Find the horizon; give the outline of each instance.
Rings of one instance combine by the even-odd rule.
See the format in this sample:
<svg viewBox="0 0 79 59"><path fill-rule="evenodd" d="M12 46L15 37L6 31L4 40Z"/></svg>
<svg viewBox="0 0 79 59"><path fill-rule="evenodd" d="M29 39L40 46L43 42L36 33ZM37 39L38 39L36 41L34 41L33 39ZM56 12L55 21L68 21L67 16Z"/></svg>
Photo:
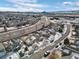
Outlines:
<svg viewBox="0 0 79 59"><path fill-rule="evenodd" d="M63 11L70 11L79 10L79 0L0 0L0 11L8 11L13 12L11 11L16 12L44 12L42 11L50 12Z"/></svg>

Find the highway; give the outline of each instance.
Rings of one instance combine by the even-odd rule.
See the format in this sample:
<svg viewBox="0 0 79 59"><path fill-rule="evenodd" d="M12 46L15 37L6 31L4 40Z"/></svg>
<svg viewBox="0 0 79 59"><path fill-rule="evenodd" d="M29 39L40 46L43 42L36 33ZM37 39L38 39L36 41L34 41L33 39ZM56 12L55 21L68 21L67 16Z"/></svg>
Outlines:
<svg viewBox="0 0 79 59"><path fill-rule="evenodd" d="M63 36L61 37L51 45L47 46L44 48L35 53L31 55L29 59L41 59L46 51L51 50L56 46L57 46L57 44L61 42L63 40L69 35L70 31L70 25L69 24L65 24L67 25L67 29L65 34L61 35Z"/></svg>
<svg viewBox="0 0 79 59"><path fill-rule="evenodd" d="M50 22L46 16L42 16L40 20L36 23L35 24L28 27L21 28L19 29L6 32L0 33L0 42L3 42L8 41L12 39L20 37L33 32L38 30L42 28L43 28L43 25L45 27L49 25L50 23Z"/></svg>

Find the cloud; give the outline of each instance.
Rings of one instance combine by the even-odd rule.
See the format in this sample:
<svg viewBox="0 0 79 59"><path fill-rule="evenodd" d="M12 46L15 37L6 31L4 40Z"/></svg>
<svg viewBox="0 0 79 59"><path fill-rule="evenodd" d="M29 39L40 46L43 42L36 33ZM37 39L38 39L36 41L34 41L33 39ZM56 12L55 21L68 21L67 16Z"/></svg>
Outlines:
<svg viewBox="0 0 79 59"><path fill-rule="evenodd" d="M17 8L5 7L0 7L0 11L13 11L26 12L40 12L44 11L44 10L33 8Z"/></svg>
<svg viewBox="0 0 79 59"><path fill-rule="evenodd" d="M79 2L72 2L66 1L68 2L63 2L64 5L75 6L79 6Z"/></svg>
<svg viewBox="0 0 79 59"><path fill-rule="evenodd" d="M33 7L37 8L48 7L48 5L42 4L37 4L37 0L6 0L9 2L14 4L15 5L23 6L24 8L24 6L27 7Z"/></svg>
<svg viewBox="0 0 79 59"><path fill-rule="evenodd" d="M9 3L7 7L0 7L0 11L21 11L26 12L24 11L29 12L40 12L44 11L43 8L48 7L50 6L44 4L40 4L36 3L39 1L37 0L7 0L5 1ZM12 6L11 7L11 5L12 5Z"/></svg>
<svg viewBox="0 0 79 59"><path fill-rule="evenodd" d="M14 3L18 2L19 4L19 2L22 3L36 3L38 1L36 0L6 0L6 1Z"/></svg>
<svg viewBox="0 0 79 59"><path fill-rule="evenodd" d="M63 2L64 5L72 5L72 2Z"/></svg>
<svg viewBox="0 0 79 59"><path fill-rule="evenodd" d="M28 7L39 8L43 8L48 6L46 5L41 4L37 4L25 3L18 3L13 5L16 7L15 5L19 6L18 7L22 6L23 7Z"/></svg>
<svg viewBox="0 0 79 59"><path fill-rule="evenodd" d="M0 11L15 11L17 10L13 8L1 7L0 7Z"/></svg>

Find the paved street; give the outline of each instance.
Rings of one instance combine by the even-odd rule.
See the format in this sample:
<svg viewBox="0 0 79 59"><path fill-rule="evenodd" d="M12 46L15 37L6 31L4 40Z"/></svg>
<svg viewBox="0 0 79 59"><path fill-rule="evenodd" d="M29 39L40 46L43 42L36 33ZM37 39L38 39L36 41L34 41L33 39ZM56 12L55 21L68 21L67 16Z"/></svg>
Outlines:
<svg viewBox="0 0 79 59"><path fill-rule="evenodd" d="M66 33L62 35L63 36L58 39L58 40L53 43L55 44L50 45L39 51L33 54L32 55L29 59L41 59L43 55L46 51L51 50L59 43L63 40L69 35L70 31L70 26L71 25L67 24L67 29Z"/></svg>

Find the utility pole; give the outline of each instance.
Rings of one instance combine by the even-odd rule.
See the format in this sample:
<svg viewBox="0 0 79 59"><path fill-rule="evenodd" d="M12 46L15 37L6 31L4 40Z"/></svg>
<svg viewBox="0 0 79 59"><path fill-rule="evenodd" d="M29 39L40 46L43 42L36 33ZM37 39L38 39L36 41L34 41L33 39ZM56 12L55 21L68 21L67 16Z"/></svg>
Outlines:
<svg viewBox="0 0 79 59"><path fill-rule="evenodd" d="M4 27L4 31L7 32L7 28L5 24L2 26Z"/></svg>

